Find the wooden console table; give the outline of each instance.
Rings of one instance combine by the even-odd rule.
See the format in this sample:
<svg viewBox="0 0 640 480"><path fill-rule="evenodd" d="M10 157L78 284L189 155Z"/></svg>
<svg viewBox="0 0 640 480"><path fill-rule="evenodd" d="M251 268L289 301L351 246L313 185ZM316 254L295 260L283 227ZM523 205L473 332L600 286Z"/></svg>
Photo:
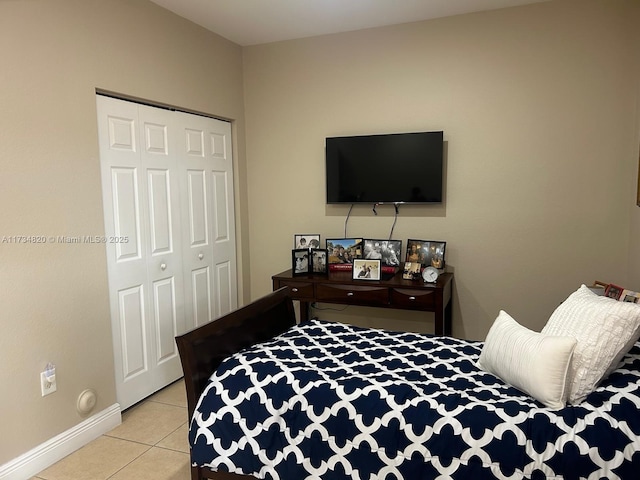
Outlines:
<svg viewBox="0 0 640 480"><path fill-rule="evenodd" d="M428 284L421 281L403 280L401 271L390 278L377 281L361 280L352 280L352 272L346 271L331 272L327 275L315 275L293 276L290 269L272 277L274 290L287 286L291 297L300 302L301 321L308 321L309 302L319 302L424 311L435 313L435 334L451 336L452 304L451 300L453 273L444 273L439 276L436 284Z"/></svg>

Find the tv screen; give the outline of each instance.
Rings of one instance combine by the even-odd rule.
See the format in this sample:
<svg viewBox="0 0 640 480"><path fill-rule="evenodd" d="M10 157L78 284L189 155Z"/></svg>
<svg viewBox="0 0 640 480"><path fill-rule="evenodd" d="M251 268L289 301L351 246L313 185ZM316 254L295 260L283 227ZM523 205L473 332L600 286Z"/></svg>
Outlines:
<svg viewBox="0 0 640 480"><path fill-rule="evenodd" d="M325 145L326 165L327 204L356 203L404 203L417 204L442 202L443 164L443 131L339 137L327 137Z"/></svg>

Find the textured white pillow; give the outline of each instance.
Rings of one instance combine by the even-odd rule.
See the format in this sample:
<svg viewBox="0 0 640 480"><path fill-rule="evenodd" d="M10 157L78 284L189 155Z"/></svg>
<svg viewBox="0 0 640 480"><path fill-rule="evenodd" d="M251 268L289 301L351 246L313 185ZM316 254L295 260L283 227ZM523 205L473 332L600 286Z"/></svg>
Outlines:
<svg viewBox="0 0 640 480"><path fill-rule="evenodd" d="M567 374L576 340L571 337L546 335L535 332L519 324L506 312L500 311L486 338L478 363L482 369L497 376L507 383L528 394L549 408L558 409L565 406L567 395L566 387Z"/></svg>
<svg viewBox="0 0 640 480"><path fill-rule="evenodd" d="M616 369L620 361L633 345L640 334L640 306L633 303L622 302L595 294L584 285L570 295L552 314L542 332L551 335L566 335L575 337L578 341L573 357L569 374L569 403L577 404L584 400L587 395L592 392L603 379Z"/></svg>

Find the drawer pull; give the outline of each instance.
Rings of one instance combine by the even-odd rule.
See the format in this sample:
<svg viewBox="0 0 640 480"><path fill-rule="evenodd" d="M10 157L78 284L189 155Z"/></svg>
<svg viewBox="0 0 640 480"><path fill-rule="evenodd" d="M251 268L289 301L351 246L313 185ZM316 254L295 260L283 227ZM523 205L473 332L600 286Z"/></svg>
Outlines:
<svg viewBox="0 0 640 480"><path fill-rule="evenodd" d="M347 292L347 296L351 297L352 296L355 294L352 292Z"/></svg>
<svg viewBox="0 0 640 480"><path fill-rule="evenodd" d="M290 290L294 293L297 293L298 292L298 288L294 287Z"/></svg>
<svg viewBox="0 0 640 480"><path fill-rule="evenodd" d="M416 297L414 296L410 296L409 299L411 301L415 301L416 299Z"/></svg>

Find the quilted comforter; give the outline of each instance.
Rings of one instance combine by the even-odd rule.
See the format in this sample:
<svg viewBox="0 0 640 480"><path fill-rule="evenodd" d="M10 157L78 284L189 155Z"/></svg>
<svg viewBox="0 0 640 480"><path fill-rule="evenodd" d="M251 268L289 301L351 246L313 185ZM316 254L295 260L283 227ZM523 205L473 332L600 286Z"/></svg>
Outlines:
<svg viewBox="0 0 640 480"><path fill-rule="evenodd" d="M312 321L296 326L267 343L263 343L227 358L211 377L192 419L189 432L193 464L221 471L253 475L259 478L287 480L320 479L476 479L640 479L640 343L636 344L617 370L580 405L553 411L476 366L483 343L445 337L361 328L333 322Z"/></svg>

